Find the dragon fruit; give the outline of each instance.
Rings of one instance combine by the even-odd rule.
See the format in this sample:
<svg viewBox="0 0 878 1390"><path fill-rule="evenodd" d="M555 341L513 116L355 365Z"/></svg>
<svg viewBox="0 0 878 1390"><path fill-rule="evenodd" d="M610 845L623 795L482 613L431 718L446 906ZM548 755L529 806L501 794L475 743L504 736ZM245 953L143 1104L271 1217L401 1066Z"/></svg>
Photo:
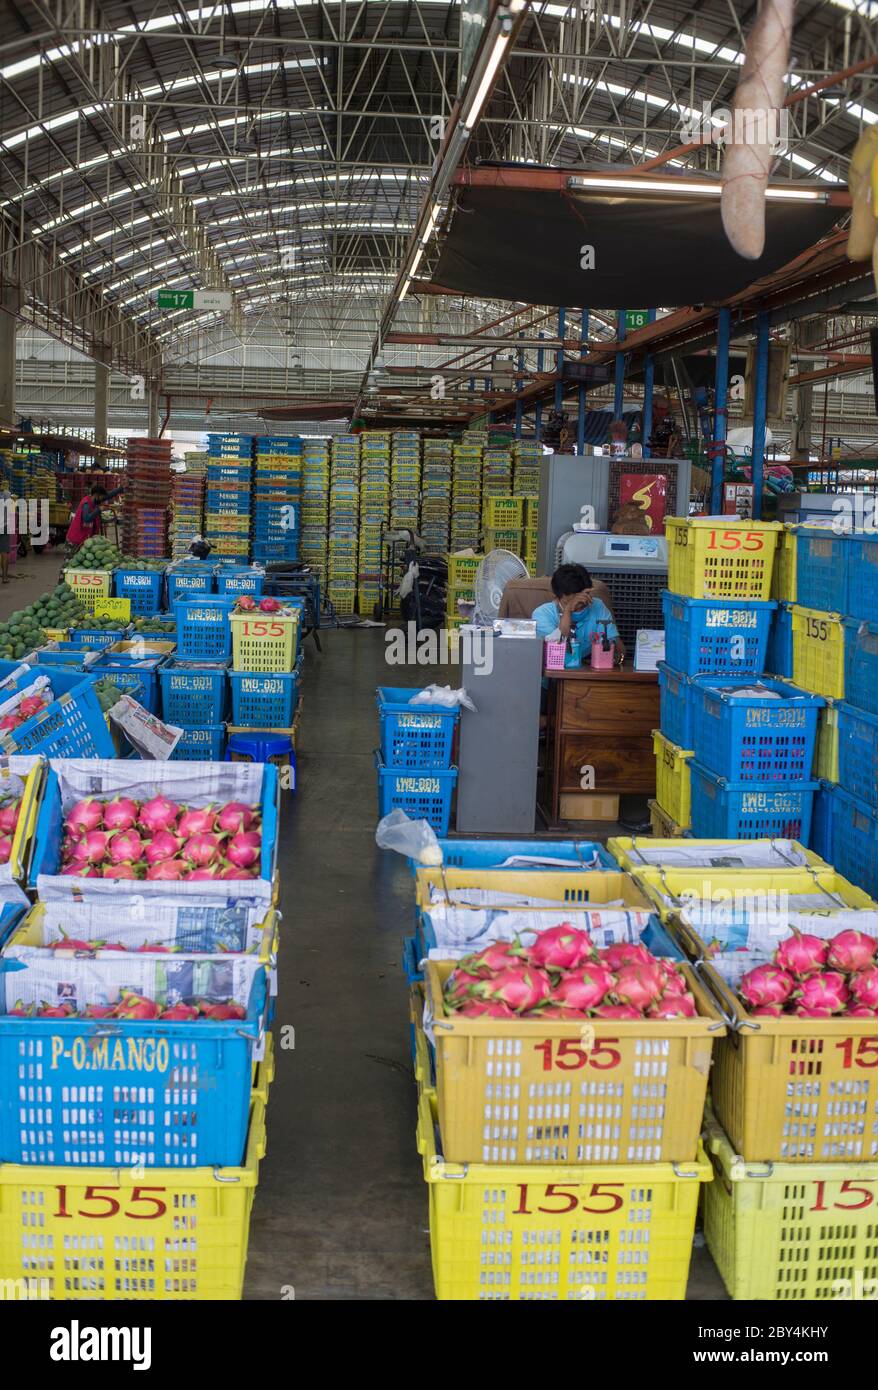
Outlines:
<svg viewBox="0 0 878 1390"><path fill-rule="evenodd" d="M850 929L837 934L829 944L827 959L828 966L846 973L851 973L866 970L874 961L878 941L858 930Z"/></svg>
<svg viewBox="0 0 878 1390"><path fill-rule="evenodd" d="M171 830L176 824L177 818L180 812L180 807L164 796L158 795L142 805L140 809L138 820L141 827L154 836L159 832Z"/></svg>
<svg viewBox="0 0 878 1390"><path fill-rule="evenodd" d="M499 1001L491 1000L469 1000L456 1011L463 1017L475 1018L479 1017L513 1019L517 1016L507 1005Z"/></svg>
<svg viewBox="0 0 878 1390"><path fill-rule="evenodd" d="M791 1012L794 1016L813 1019L830 1019L833 1015L833 1011L826 1007L810 1006L800 1002L795 1004Z"/></svg>
<svg viewBox="0 0 878 1390"><path fill-rule="evenodd" d="M614 976L605 966L597 962L587 962L578 969L564 976L554 988L551 999L555 1004L565 1005L576 1010L588 1010L596 1007L603 1001L614 985Z"/></svg>
<svg viewBox="0 0 878 1390"><path fill-rule="evenodd" d="M625 965L617 972L613 993L618 1003L629 1004L642 1011L661 997L664 989L664 981L656 962L652 959L648 965Z"/></svg>
<svg viewBox="0 0 878 1390"><path fill-rule="evenodd" d="M828 941L812 935L795 932L779 945L775 953L776 964L783 970L800 980L823 969L826 964L829 947Z"/></svg>
<svg viewBox="0 0 878 1390"><path fill-rule="evenodd" d="M182 880L185 876L186 866L177 860L169 859L164 859L149 866L145 876L147 880L153 881L157 880L174 881Z"/></svg>
<svg viewBox="0 0 878 1390"><path fill-rule="evenodd" d="M183 841L169 831L162 830L157 832L146 845L144 853L147 863L151 866L168 859L172 859L178 852L182 845Z"/></svg>
<svg viewBox="0 0 878 1390"><path fill-rule="evenodd" d="M668 1020L678 1018L697 1017L697 1009L694 997L690 992L667 995L649 1007L646 1013L648 1017Z"/></svg>
<svg viewBox="0 0 878 1390"><path fill-rule="evenodd" d="M674 995L686 994L689 990L689 985L680 967L663 958L657 962L664 981L664 993Z"/></svg>
<svg viewBox="0 0 878 1390"><path fill-rule="evenodd" d="M611 972L615 972L628 965L655 965L655 959L649 951L643 945L627 943L617 943L598 951L598 956L600 960Z"/></svg>
<svg viewBox="0 0 878 1390"><path fill-rule="evenodd" d="M143 876L141 866L136 866L129 862L121 862L117 863L107 863L103 865L101 876L105 878L135 880Z"/></svg>
<svg viewBox="0 0 878 1390"><path fill-rule="evenodd" d="M593 942L586 932L577 929L566 922L539 933L529 951L529 958L537 966L562 970L576 969L594 956Z"/></svg>
<svg viewBox="0 0 878 1390"><path fill-rule="evenodd" d="M456 967L447 980L445 986L445 1001L453 1006L461 1001L472 997L474 988L482 984L485 976L473 973L463 967L462 961Z"/></svg>
<svg viewBox="0 0 878 1390"><path fill-rule="evenodd" d="M130 829L114 832L108 837L109 843L109 858L116 864L137 862L142 858L144 851L144 843L136 831Z"/></svg>
<svg viewBox="0 0 878 1390"><path fill-rule="evenodd" d="M191 808L183 813L180 817L177 827L178 834L185 839L197 835L213 832L215 827L216 813L211 804L204 808Z"/></svg>
<svg viewBox="0 0 878 1390"><path fill-rule="evenodd" d="M795 986L795 982L791 975L770 962L757 966L745 974L740 981L739 991L748 1005L755 1007L778 1003L783 1004L791 995Z"/></svg>
<svg viewBox="0 0 878 1390"><path fill-rule="evenodd" d="M136 825L139 811L138 803L130 798L118 796L104 805L103 812L103 824L109 830L128 831Z"/></svg>
<svg viewBox="0 0 878 1390"><path fill-rule="evenodd" d="M17 827L20 811L20 798L0 805L0 833L7 835L13 835Z"/></svg>
<svg viewBox="0 0 878 1390"><path fill-rule="evenodd" d="M216 861L220 857L221 839L211 832L197 832L188 839L183 850L184 857L197 867L206 867Z"/></svg>
<svg viewBox="0 0 878 1390"><path fill-rule="evenodd" d="M67 827L79 835L98 828L101 824L103 815L103 804L95 798L87 798L76 803L66 818Z"/></svg>
<svg viewBox="0 0 878 1390"><path fill-rule="evenodd" d="M644 1016L637 1008L630 1004L617 1004L615 1005L600 1005L592 1011L594 1017L611 1020L639 1020Z"/></svg>
<svg viewBox="0 0 878 1390"><path fill-rule="evenodd" d="M751 1017L779 1017L783 1016L785 1006L781 1003L769 1003L750 1009Z"/></svg>
<svg viewBox="0 0 878 1390"><path fill-rule="evenodd" d="M462 959L457 967L481 977L489 976L502 970L511 965L521 963L525 952L517 938L515 942L499 941L492 943L481 951Z"/></svg>
<svg viewBox="0 0 878 1390"><path fill-rule="evenodd" d="M265 613L277 613L282 611L282 605L277 599L270 597L266 597L261 599L258 606L260 610Z"/></svg>
<svg viewBox="0 0 878 1390"><path fill-rule="evenodd" d="M848 982L850 991L857 1003L861 1004L871 1009L878 1009L878 967L872 966L850 975Z"/></svg>
<svg viewBox="0 0 878 1390"><path fill-rule="evenodd" d="M227 859L238 868L249 868L259 860L261 852L261 833L253 831L240 832L232 837L227 844L225 851Z"/></svg>
<svg viewBox="0 0 878 1390"><path fill-rule="evenodd" d="M230 802L221 808L216 817L216 829L230 833L249 830L255 818L253 808L241 802Z"/></svg>
<svg viewBox="0 0 878 1390"><path fill-rule="evenodd" d="M797 993L797 998L801 1006L807 1008L827 1009L831 1013L841 1013L851 997L844 976L837 972L824 971L818 974L809 974L800 983ZM867 1002L864 998L860 1002Z"/></svg>
<svg viewBox="0 0 878 1390"><path fill-rule="evenodd" d="M862 1003L855 1003L848 1006L843 1013L845 1017L873 1018L878 1018L878 1011L875 1010Z"/></svg>
<svg viewBox="0 0 878 1390"><path fill-rule="evenodd" d="M107 857L111 835L107 832L96 830L90 830L83 838L77 850L77 857L89 863L96 864L102 863Z"/></svg>
<svg viewBox="0 0 878 1390"><path fill-rule="evenodd" d="M549 1019L561 1021L583 1021L589 1017L588 1011L575 1009L555 1004L548 1004L532 1012L532 1016L542 1019Z"/></svg>
<svg viewBox="0 0 878 1390"><path fill-rule="evenodd" d="M0 864L8 863L11 857L12 851L12 839L5 835L0 838Z"/></svg>
<svg viewBox="0 0 878 1390"><path fill-rule="evenodd" d="M218 875L218 865L211 865L194 869L184 875L185 881L204 881L216 879Z"/></svg>
<svg viewBox="0 0 878 1390"><path fill-rule="evenodd" d="M534 1008L550 999L552 987L548 975L537 967L521 965L508 967L489 980L480 982L479 989L481 997L495 999L506 1004L517 1013L522 1013Z"/></svg>

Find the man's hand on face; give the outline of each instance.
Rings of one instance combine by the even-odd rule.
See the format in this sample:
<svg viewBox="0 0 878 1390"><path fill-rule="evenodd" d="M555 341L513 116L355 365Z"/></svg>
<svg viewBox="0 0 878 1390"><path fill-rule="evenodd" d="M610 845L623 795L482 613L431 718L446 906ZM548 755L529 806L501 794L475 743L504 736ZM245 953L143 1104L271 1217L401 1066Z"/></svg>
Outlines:
<svg viewBox="0 0 878 1390"><path fill-rule="evenodd" d="M593 600L593 596L589 590L583 590L578 593L562 596L559 600L560 616L560 631L563 638L569 635L574 614L590 606Z"/></svg>

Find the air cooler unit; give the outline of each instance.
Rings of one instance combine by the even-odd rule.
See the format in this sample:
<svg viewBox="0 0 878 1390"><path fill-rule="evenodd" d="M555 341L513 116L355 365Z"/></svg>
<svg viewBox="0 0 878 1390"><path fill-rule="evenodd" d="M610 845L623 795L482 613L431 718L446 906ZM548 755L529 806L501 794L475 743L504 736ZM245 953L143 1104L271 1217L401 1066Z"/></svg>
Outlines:
<svg viewBox="0 0 878 1390"><path fill-rule="evenodd" d="M604 582L612 595L615 619L622 639L629 651L633 652L637 629L644 628L663 630L664 625L661 594L667 587L668 562L667 539L663 536L618 535L599 531L575 533L571 531L559 538L554 564L575 563L585 565L593 579Z"/></svg>

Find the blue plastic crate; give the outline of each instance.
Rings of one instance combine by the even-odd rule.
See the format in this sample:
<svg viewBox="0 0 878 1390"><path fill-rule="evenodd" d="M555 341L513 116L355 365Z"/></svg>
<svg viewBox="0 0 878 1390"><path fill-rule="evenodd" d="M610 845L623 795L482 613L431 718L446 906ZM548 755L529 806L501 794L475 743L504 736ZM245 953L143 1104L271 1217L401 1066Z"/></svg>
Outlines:
<svg viewBox="0 0 878 1390"><path fill-rule="evenodd" d="M780 603L772 617L769 639L766 653L764 670L780 678L791 679L793 672L792 604Z"/></svg>
<svg viewBox="0 0 878 1390"><path fill-rule="evenodd" d="M689 675L706 674L738 674L757 673L765 669L765 656L772 614L777 605L773 602L696 599L664 591L662 595L665 635L665 659L672 668Z"/></svg>
<svg viewBox="0 0 878 1390"><path fill-rule="evenodd" d="M290 673L229 672L232 702L232 723L237 726L253 729L289 728L292 724L298 699L300 673L298 669Z"/></svg>
<svg viewBox="0 0 878 1390"><path fill-rule="evenodd" d="M789 683L763 677L758 684L774 694L761 697L737 694L738 689L752 689L756 681L751 677L718 677L694 684L690 690L693 747L696 759L716 774L732 782L749 783L806 782L811 780L819 714L826 701L822 696L810 694Z"/></svg>
<svg viewBox="0 0 878 1390"><path fill-rule="evenodd" d="M796 603L801 606L836 613L845 613L847 607L848 537L829 529L800 526L796 532L796 572L797 576Z"/></svg>
<svg viewBox="0 0 878 1390"><path fill-rule="evenodd" d="M747 840L761 838L792 838L805 844L809 843L814 796L820 785L819 781L756 784L729 780L715 774L694 759L689 762L691 790L691 828L694 838L719 838Z"/></svg>
<svg viewBox="0 0 878 1390"><path fill-rule="evenodd" d="M254 560L263 561L294 561L298 559L298 551L299 547L298 538L281 542L273 541L268 542L257 540L253 544L252 551Z"/></svg>
<svg viewBox="0 0 878 1390"><path fill-rule="evenodd" d="M691 720L690 678L683 673L670 667L666 662L657 662L660 703L660 724L662 733L673 743L684 749L692 748Z"/></svg>
<svg viewBox="0 0 878 1390"><path fill-rule="evenodd" d="M847 702L841 702L836 705L838 721L838 779L841 786L852 795L873 806L878 806L878 716L856 708Z"/></svg>
<svg viewBox="0 0 878 1390"><path fill-rule="evenodd" d="M265 579L265 575L248 567L220 568L217 573L217 592L221 595L250 595L256 597L262 596Z"/></svg>
<svg viewBox="0 0 878 1390"><path fill-rule="evenodd" d="M829 864L833 864L832 821L835 786L821 779L820 785L814 797L810 841L807 847L813 850Z"/></svg>
<svg viewBox="0 0 878 1390"><path fill-rule="evenodd" d="M376 691L380 724L380 751L383 762L387 767L420 769L447 768L451 765L453 738L459 710L436 704L412 705L411 701L419 688L401 688L379 687Z"/></svg>
<svg viewBox="0 0 878 1390"><path fill-rule="evenodd" d="M143 617L153 617L161 611L164 582L164 572L154 570L141 570L133 569L117 569L114 573L114 591L116 596L130 600L132 615Z"/></svg>
<svg viewBox="0 0 878 1390"><path fill-rule="evenodd" d="M831 805L830 820L832 851L830 861L838 872L874 897L878 897L878 810L838 786L831 789Z"/></svg>
<svg viewBox="0 0 878 1390"><path fill-rule="evenodd" d="M379 814L382 818L396 808L404 810L411 819L426 819L438 836L447 834L450 818L452 797L458 774L457 768L441 769L409 769L387 768L376 752L375 759L378 775Z"/></svg>
<svg viewBox="0 0 878 1390"><path fill-rule="evenodd" d="M551 865L551 872L568 870L578 872L597 870L619 870L619 865L604 845L592 841L527 839L473 840L452 838L439 840L445 868L452 868L496 870L509 858L515 856L544 856L559 862ZM533 871L535 866L521 865L504 871L514 871L518 867L523 871ZM420 867L415 860L408 859L413 873Z"/></svg>
<svg viewBox="0 0 878 1390"><path fill-rule="evenodd" d="M172 659L159 669L159 679L161 684L163 717L166 722L177 725L219 725L226 716L228 667L226 662L186 663L179 659Z"/></svg>
<svg viewBox="0 0 878 1390"><path fill-rule="evenodd" d="M853 534L848 537L848 598L845 611L853 618L866 621L875 620L878 615L878 536Z"/></svg>
<svg viewBox="0 0 878 1390"><path fill-rule="evenodd" d="M212 566L209 570L199 571L181 570L167 573L167 582L168 602L170 607L179 599L199 595L210 595L214 590L214 574Z"/></svg>
<svg viewBox="0 0 878 1390"><path fill-rule="evenodd" d="M234 598L217 596L201 599L180 600L174 607L177 625L177 656L184 659L197 658L226 662L231 656L231 632L229 616L235 602Z"/></svg>
<svg viewBox="0 0 878 1390"><path fill-rule="evenodd" d="M4 690L6 694L29 687L36 676L45 675L49 680L55 698L45 710L26 721L0 739L3 754L37 754L57 758L113 758L115 754L113 740L94 688L95 680L93 676L56 667L25 666L25 674ZM0 661L0 681L22 666L20 661Z"/></svg>
<svg viewBox="0 0 878 1390"><path fill-rule="evenodd" d="M108 660L107 664L99 663L94 669L94 673L98 678L109 677L122 690L133 698L151 713L158 714L158 693L155 669L138 669L129 663L117 664Z"/></svg>
<svg viewBox="0 0 878 1390"><path fill-rule="evenodd" d="M183 728L182 736L169 758L175 761L185 760L189 761L222 762L225 744L226 732L224 724L193 727L178 725Z"/></svg>
<svg viewBox="0 0 878 1390"><path fill-rule="evenodd" d="M849 704L873 714L878 714L878 622L861 621L853 618L845 618L845 699Z"/></svg>
<svg viewBox="0 0 878 1390"><path fill-rule="evenodd" d="M64 644L63 648L56 650L37 649L35 655L40 665L47 666L56 666L83 672L88 668L86 664L94 655L79 646L73 647L69 644Z"/></svg>
<svg viewBox="0 0 878 1390"><path fill-rule="evenodd" d="M111 630L96 628L71 630L69 634L69 640L71 644L84 650L95 650L110 646L127 638L131 630L130 626L122 630Z"/></svg>
<svg viewBox="0 0 878 1390"><path fill-rule="evenodd" d="M402 963L407 982L410 986L423 980L423 973L419 968L419 962L421 958L416 937L412 936L404 939L403 944L403 954Z"/></svg>

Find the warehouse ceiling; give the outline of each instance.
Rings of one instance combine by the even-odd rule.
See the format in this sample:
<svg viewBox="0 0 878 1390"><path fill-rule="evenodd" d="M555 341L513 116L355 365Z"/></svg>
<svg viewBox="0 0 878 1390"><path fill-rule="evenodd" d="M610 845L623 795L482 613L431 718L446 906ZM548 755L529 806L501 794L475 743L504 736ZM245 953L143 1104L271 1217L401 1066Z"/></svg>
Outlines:
<svg viewBox="0 0 878 1390"><path fill-rule="evenodd" d="M54 335L90 353L107 342L115 361L156 365L186 334L188 356L198 358L193 329L216 327L216 314L162 309L154 301L158 288L230 290L234 306L224 323L244 342L257 324L281 343L302 303L344 305L339 339L372 326L399 270L447 118L458 94L461 21L480 7L441 0L395 3L382 0L243 0L186 7L163 0L9 0L0 10L2 56L0 194L5 272L18 261L28 317ZM580 0L571 4L531 4L466 151L465 163L521 161L545 165L636 164L679 146L694 118L730 103L754 6L727 0ZM863 127L878 119L876 78L868 68L791 108L787 152L779 158L774 177L844 182L849 155ZM857 0L798 0L790 89L805 87L874 56L878 4ZM717 169L718 152L708 147L675 160L671 169ZM439 255L435 235L421 273L427 279Z"/></svg>

